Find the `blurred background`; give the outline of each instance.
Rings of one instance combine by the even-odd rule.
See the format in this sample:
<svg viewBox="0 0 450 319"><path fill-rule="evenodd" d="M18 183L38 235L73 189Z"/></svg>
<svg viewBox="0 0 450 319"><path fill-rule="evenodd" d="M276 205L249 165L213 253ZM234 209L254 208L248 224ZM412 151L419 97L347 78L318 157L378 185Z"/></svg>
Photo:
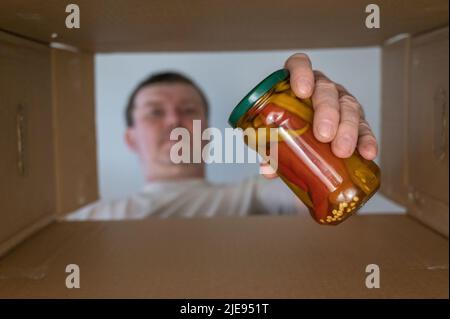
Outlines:
<svg viewBox="0 0 450 319"><path fill-rule="evenodd" d="M351 93L355 95L364 107L368 119L378 140L380 139L381 85L381 50L379 47L296 50L218 52L172 53L168 52L150 53L104 53L95 55L95 82L97 151L100 199L122 198L139 190L143 186L144 181L137 157L126 147L124 140L125 125L124 116L125 105L130 93L137 83L152 73L171 70L183 72L197 82L207 95L210 105L210 126L216 127L222 130L229 126L226 121L232 109L248 91L267 75L283 66L285 60L294 52L305 52L310 56L314 68L322 71L335 81L345 86ZM257 174L259 166L255 164L226 164L212 163L207 166L207 177L209 181L217 183L238 181ZM360 211L365 212L404 212L404 208L387 199L379 193Z"/></svg>

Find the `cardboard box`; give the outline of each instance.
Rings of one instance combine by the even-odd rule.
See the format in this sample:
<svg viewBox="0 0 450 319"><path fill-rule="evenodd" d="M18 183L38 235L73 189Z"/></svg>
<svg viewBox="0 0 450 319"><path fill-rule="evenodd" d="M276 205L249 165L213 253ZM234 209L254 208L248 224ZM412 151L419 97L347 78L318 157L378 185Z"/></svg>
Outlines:
<svg viewBox="0 0 450 319"><path fill-rule="evenodd" d="M424 227L408 216L372 216L354 216L339 227L326 227L316 224L311 218L285 217L220 218L206 219L159 219L139 221L99 222L56 222L30 238L0 261L0 298L30 297L35 298L63 297L68 298L278 298L448 298L448 240ZM80 271L80 289L66 289L66 268L68 264L78 264ZM380 289L366 288L366 266L376 263L380 269Z"/></svg>
<svg viewBox="0 0 450 319"><path fill-rule="evenodd" d="M1 155L0 176L0 255L17 244L21 241L53 220L55 215L55 197L53 128L50 47L23 39L4 33L0 33L0 94L2 102L0 120L1 137L0 142Z"/></svg>

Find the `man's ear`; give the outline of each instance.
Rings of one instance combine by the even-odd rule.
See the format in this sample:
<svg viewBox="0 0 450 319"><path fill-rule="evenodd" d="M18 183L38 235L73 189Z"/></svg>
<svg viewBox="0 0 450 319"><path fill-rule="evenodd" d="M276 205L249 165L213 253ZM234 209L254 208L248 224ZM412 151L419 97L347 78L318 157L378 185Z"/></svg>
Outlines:
<svg viewBox="0 0 450 319"><path fill-rule="evenodd" d="M134 151L132 152L137 152L137 148L135 136L135 132L133 128L132 127L128 127L124 135L125 141L130 150Z"/></svg>

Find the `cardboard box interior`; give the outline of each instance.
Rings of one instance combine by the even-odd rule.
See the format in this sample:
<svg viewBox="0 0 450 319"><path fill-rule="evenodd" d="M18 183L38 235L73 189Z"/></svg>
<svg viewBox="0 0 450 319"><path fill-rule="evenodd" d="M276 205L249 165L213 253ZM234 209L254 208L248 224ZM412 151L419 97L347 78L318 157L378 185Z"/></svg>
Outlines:
<svg viewBox="0 0 450 319"><path fill-rule="evenodd" d="M366 216L351 218L340 227L320 227L310 218L269 216L248 218L179 219L109 222L54 223L28 240L0 261L0 298L28 297L37 298L121 298L360 298L448 298L448 240L405 216ZM375 263L380 267L380 289L366 289L366 266ZM77 264L80 268L80 289L67 289L65 267L70 264Z"/></svg>
<svg viewBox="0 0 450 319"><path fill-rule="evenodd" d="M258 2L258 15L248 3L237 9L222 1L212 2L194 1L187 11L183 1L163 5L125 2L79 1L82 12L82 27L79 31L64 29L65 8L57 1L6 1L0 4L0 78L0 119L2 164L0 170L0 297L377 297L448 297L448 13L448 1L406 2L382 1L382 29L370 30L363 27L365 2L353 0L343 5L330 1L284 1L278 4L267 1ZM97 52L128 51L285 49L303 47L362 46L379 45L383 47L381 168L383 194L408 208L408 216L356 216L336 229L318 227L309 220L267 217L242 219L183 220L132 222L73 223L56 221L56 217L98 198L95 134L93 53ZM365 273L362 265L379 263L383 270L383 290L367 290L363 284ZM65 265L76 262L83 270L84 290L68 290L65 286ZM50 47L52 33L57 33L57 41L69 45L70 51ZM298 20L298 11L307 13ZM296 29L310 32L288 32Z"/></svg>

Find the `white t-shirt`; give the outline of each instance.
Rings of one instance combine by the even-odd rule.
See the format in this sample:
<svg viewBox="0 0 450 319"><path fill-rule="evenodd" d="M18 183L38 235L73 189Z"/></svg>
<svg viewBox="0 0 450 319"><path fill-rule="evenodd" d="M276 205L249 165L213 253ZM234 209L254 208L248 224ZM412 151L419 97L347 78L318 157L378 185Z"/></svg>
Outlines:
<svg viewBox="0 0 450 319"><path fill-rule="evenodd" d="M94 202L66 216L65 220L110 220L141 219L153 216L158 217L202 217L225 216L244 216L262 214L280 215L289 214L307 214L307 208L293 193L285 184L278 180L268 180L260 176L256 176L235 184L213 184L202 178L147 183L139 192L120 200Z"/></svg>

